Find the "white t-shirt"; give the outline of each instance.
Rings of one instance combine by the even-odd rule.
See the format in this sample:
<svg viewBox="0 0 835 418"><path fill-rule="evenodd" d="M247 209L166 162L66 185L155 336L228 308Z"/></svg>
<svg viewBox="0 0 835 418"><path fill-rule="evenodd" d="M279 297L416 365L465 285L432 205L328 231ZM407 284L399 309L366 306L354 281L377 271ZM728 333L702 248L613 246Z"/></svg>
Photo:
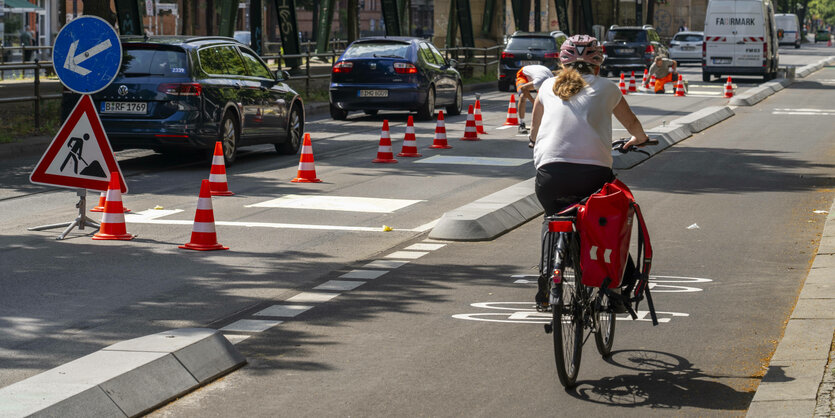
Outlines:
<svg viewBox="0 0 835 418"><path fill-rule="evenodd" d="M548 67L541 65L528 65L521 68L523 74L527 77L529 81L533 83L535 89L539 90L543 82L550 78L554 77L553 73Z"/></svg>
<svg viewBox="0 0 835 418"><path fill-rule="evenodd" d="M612 111L623 97L618 87L608 79L591 75L583 75L584 80L589 84L567 101L563 101L553 92L554 78L545 81L539 91L538 97L544 108L542 119L535 141L534 160L536 168L549 163L562 162L597 165L607 167L612 167L611 139L612 135Z"/></svg>

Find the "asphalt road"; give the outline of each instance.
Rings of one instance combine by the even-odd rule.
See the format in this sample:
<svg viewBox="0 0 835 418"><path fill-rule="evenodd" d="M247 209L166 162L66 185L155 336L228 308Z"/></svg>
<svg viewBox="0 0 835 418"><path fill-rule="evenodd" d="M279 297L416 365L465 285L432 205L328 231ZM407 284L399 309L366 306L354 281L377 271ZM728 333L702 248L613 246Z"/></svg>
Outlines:
<svg viewBox="0 0 835 418"><path fill-rule="evenodd" d="M496 129L504 121L508 94L493 92L482 95L488 134L479 142L461 142L464 116L446 120L452 151L428 151L434 123L417 124L420 151L435 162L401 160L397 165L373 165L382 118L390 118L396 150L402 139L405 115L355 116L348 121L310 120L319 185L289 184L296 173L297 157L277 157L270 147L252 147L228 173L234 196L213 199L215 220L239 224L218 225L219 241L232 250L205 254L176 249L189 238L199 183L208 173L207 162L129 150L118 155L132 192L123 199L135 213L160 205L166 210L129 218L128 231L140 236L132 242L95 242L77 231L62 243L52 239L61 231L27 232L26 227L72 220L75 215L75 193L27 184L27 178L37 157L0 161L0 244L0 269L4 291L0 295L0 388L120 340L177 327L194 326L225 327L288 298L423 239L431 223L447 211L532 176L529 150L513 130ZM503 310L469 306L479 302L528 300L531 289L510 280L513 274L532 274L535 221L491 243L450 244L299 317L239 344L252 365L203 390L220 404L208 411L252 408L256 402L242 403L251 387L282 389L269 400L304 415L355 404L343 414L382 414L395 408L431 415L476 415L490 405L509 413L525 405L544 412L562 392L557 387L547 339L538 326L478 323L450 316ZM667 347L653 338L651 347L635 343L638 334L620 333L617 347L654 348L687 359L681 369L717 370L711 360L725 366L728 318L693 321L698 312L714 314L740 306L732 295L755 302L748 312L730 311L745 320L734 331L754 329L773 340L779 336L780 322L752 325L753 314L785 317L795 294L787 292L776 309L772 291L750 284L764 276L773 284L796 288L819 228L807 209L833 196L813 191L828 186L826 159L831 139L819 138L824 117L811 124L793 116L779 126L793 139L806 128L811 134L809 148L798 149L768 125L776 118L762 108L790 93L798 95L797 103L813 106L800 84L752 109L737 110L738 116L665 152L622 176L638 191L648 217L655 223L658 260L676 260L656 263L656 274L712 279L698 282L699 295L673 295L692 304L664 311L690 313L652 330L644 324L624 324L621 330L644 325L648 337L687 319L691 334L670 330L680 345ZM647 128L707 105L726 103L720 94L713 97L630 96L629 101ZM375 213L362 205L345 212L305 207L301 200L289 201L290 195L380 198L392 209ZM589 354L580 377L617 376ZM735 391L751 394L752 373L746 368L736 375ZM190 397L173 406L178 413L213 404ZM709 290L729 298L701 305L691 303ZM768 342L733 341L767 356ZM706 333L699 341L716 341L710 350L691 338L695 331ZM750 176L724 174L729 169L753 170ZM700 145L692 153L670 160L697 141ZM747 405L746 398L730 394L734 407ZM718 233L720 240L691 237L705 232ZM794 239L788 252L774 239ZM760 218L757 204L776 207ZM712 290L721 282L740 293ZM723 132L724 127L751 119L751 123ZM750 369L762 367L763 358L751 360ZM756 145L774 147L771 151L748 150ZM289 375L297 376L292 386L282 386ZM656 395L663 404L675 392ZM797 269L783 272L774 266L791 265ZM681 213L692 213L693 222L681 220ZM740 213L735 217L722 217L730 208ZM821 83L814 96L829 93ZM788 260L768 258L790 252ZM456 161L436 159L445 156L463 157ZM807 177L780 174L793 170ZM715 151L730 146L727 156ZM696 222L701 230L685 229ZM755 260L768 260L767 269Z"/></svg>

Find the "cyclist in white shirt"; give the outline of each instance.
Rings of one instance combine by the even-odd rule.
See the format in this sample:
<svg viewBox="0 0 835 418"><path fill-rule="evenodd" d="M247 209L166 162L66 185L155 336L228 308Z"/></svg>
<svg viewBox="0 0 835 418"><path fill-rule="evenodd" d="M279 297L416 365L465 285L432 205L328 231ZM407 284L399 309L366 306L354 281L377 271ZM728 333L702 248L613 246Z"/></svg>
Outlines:
<svg viewBox="0 0 835 418"><path fill-rule="evenodd" d="M527 100L533 103L534 99L531 95L531 91L536 90L538 91L543 82L548 79L554 77L554 73L547 67L542 65L528 65L521 68L517 71L516 78L516 86L519 96L517 109L519 120L518 132L521 134L528 133L524 120Z"/></svg>

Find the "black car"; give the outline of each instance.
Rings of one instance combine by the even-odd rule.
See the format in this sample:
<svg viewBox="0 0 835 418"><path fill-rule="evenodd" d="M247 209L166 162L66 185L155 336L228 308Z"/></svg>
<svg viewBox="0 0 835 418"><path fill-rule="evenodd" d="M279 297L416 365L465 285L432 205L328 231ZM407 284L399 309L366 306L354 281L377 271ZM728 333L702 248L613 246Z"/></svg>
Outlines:
<svg viewBox="0 0 835 418"><path fill-rule="evenodd" d="M370 116L381 110L400 110L417 111L418 119L427 120L432 118L437 107L444 106L449 115L461 114L463 103L463 86L460 74L455 68L455 61L446 59L432 44L422 39L406 37L369 37L355 41L349 45L332 67L330 94L330 114L334 119L345 120L351 110L361 110Z"/></svg>
<svg viewBox="0 0 835 418"><path fill-rule="evenodd" d="M222 141L226 165L234 162L238 147L272 142L279 154L295 154L299 150L304 127L304 107L301 97L283 81L287 75L280 71L275 73L250 49L231 38L221 37L193 37L171 36L135 37L121 37L123 56L120 72L108 87L92 96L113 149L118 150L132 148L151 149L162 152L187 150L212 151L216 141ZM77 93L65 92L62 105L64 118L78 99Z"/></svg>
<svg viewBox="0 0 835 418"><path fill-rule="evenodd" d="M559 46L554 36L550 33L537 33L516 31L509 39L501 55L498 85L499 91L515 91L516 75L519 69L527 65L543 65L552 70L557 69L559 64Z"/></svg>
<svg viewBox="0 0 835 418"><path fill-rule="evenodd" d="M625 72L630 71L642 72L651 66L656 56L669 57L669 50L662 42L656 30L651 25L637 26L622 26L612 25L609 30L603 43L604 53L604 61L602 65L602 71L604 75L609 72L617 76L621 71Z"/></svg>

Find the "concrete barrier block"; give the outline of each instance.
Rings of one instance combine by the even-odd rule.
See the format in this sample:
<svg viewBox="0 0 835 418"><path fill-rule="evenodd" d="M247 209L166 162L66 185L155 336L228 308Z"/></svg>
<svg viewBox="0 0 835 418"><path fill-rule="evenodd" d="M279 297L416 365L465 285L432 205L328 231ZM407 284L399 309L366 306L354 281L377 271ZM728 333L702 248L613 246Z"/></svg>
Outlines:
<svg viewBox="0 0 835 418"><path fill-rule="evenodd" d="M172 355L168 354L100 384L99 386L127 416L136 416L166 401L182 394L197 386L198 382L194 378Z"/></svg>
<svg viewBox="0 0 835 418"><path fill-rule="evenodd" d="M43 380L33 384L21 385L11 385L0 392L0 416L11 418L24 417L59 417L76 418L99 417L114 417L123 418L127 416L104 392L99 386L85 384L54 383Z"/></svg>
<svg viewBox="0 0 835 418"><path fill-rule="evenodd" d="M734 115L735 114L731 108L727 106L711 106L672 121L671 124L684 126L692 133L700 132Z"/></svg>
<svg viewBox="0 0 835 418"><path fill-rule="evenodd" d="M758 86L760 87L753 88L743 93L732 98L729 104L733 106L751 106L763 100L774 93L774 92L770 86Z"/></svg>

